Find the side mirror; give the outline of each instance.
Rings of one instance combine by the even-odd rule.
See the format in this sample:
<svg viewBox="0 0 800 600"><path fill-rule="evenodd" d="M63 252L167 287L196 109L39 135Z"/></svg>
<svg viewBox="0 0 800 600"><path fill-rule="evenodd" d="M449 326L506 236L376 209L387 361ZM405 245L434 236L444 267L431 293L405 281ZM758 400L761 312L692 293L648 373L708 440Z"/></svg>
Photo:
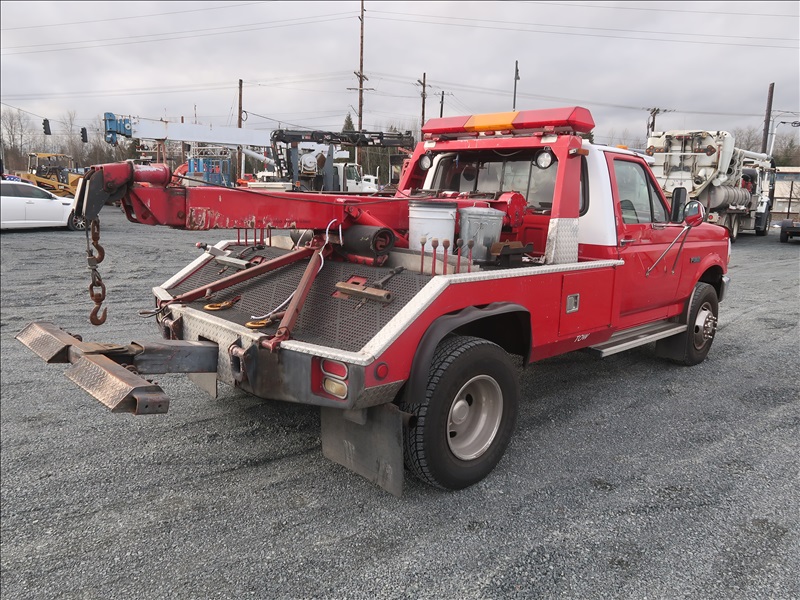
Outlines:
<svg viewBox="0 0 800 600"><path fill-rule="evenodd" d="M686 204L687 194L686 188L682 187L673 188L672 197L672 201L670 215L670 221L674 223L680 223L683 221L682 214L685 204Z"/></svg>
<svg viewBox="0 0 800 600"><path fill-rule="evenodd" d="M693 200L686 204L684 208L684 221L687 227L696 227L705 221L705 208L699 201Z"/></svg>

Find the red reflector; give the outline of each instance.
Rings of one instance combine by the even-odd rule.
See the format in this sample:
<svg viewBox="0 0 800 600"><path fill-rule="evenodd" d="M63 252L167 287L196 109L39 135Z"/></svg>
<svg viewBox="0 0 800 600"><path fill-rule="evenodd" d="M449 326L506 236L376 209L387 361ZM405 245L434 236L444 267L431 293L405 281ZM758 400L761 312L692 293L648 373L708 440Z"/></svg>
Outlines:
<svg viewBox="0 0 800 600"><path fill-rule="evenodd" d="M384 379L388 376L389 370L387 363L381 363L376 366L375 373L376 378L380 380Z"/></svg>

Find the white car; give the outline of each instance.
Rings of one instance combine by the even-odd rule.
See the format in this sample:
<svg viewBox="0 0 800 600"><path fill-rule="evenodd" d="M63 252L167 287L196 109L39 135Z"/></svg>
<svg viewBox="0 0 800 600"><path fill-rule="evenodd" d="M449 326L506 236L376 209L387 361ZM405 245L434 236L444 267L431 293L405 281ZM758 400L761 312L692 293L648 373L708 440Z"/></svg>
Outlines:
<svg viewBox="0 0 800 600"><path fill-rule="evenodd" d="M71 230L85 230L86 226L84 218L80 216L76 217L72 211L73 198L61 197L27 182L2 180L0 184L2 191L0 199L0 229L11 229L57 227L65 227Z"/></svg>

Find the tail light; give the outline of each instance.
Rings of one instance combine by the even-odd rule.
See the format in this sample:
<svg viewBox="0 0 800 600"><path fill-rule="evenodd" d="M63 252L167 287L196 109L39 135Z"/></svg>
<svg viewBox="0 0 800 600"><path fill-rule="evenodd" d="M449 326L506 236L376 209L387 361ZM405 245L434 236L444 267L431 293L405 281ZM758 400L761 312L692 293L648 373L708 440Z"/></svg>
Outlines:
<svg viewBox="0 0 800 600"><path fill-rule="evenodd" d="M314 358L315 367L312 377L312 384L316 393L336 399L343 400L347 398L348 390L349 367L345 362L322 358Z"/></svg>

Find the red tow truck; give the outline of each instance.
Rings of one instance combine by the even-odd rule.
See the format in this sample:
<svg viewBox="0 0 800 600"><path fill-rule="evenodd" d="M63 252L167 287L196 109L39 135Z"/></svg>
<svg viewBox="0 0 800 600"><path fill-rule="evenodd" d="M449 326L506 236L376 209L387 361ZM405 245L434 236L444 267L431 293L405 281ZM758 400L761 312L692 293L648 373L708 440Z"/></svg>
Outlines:
<svg viewBox="0 0 800 600"><path fill-rule="evenodd" d="M16 337L47 362L68 362L67 377L116 412L165 413L170 402L161 388L145 379L151 374L185 372L202 389L215 396L219 381L260 398L320 406L322 453L399 497L405 470L436 487L458 490L483 480L501 460L515 427L520 394L513 354L526 364L581 349L602 357L653 342L656 355L691 366L706 359L716 331L719 303L727 292L730 245L726 230L704 222L704 208L678 187L668 203L645 159L630 150L592 144L581 136L595 127L590 111L577 107L430 119L394 193L371 196L189 185L163 165L108 164L93 167L80 182L74 208L86 217L92 323L105 321L99 211L117 199L130 221L183 229L237 229L237 238L208 246L182 270L154 289L154 307L142 312L155 318L162 338L116 346L87 342L47 321L31 322Z"/></svg>

